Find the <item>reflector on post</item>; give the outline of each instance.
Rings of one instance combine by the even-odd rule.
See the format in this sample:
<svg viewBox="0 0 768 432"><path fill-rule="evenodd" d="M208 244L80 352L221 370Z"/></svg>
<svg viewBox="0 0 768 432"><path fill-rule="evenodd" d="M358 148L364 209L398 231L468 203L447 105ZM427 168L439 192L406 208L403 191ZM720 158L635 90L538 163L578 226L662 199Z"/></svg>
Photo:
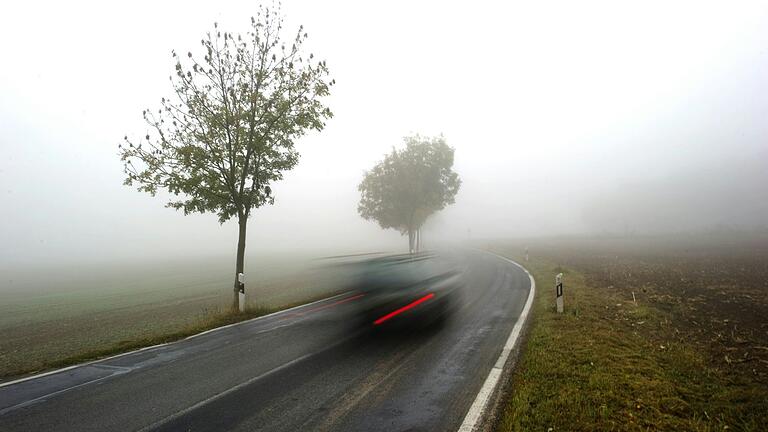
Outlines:
<svg viewBox="0 0 768 432"><path fill-rule="evenodd" d="M239 303L239 311L244 313L245 309L245 280L244 273L238 273L238 277L239 291L238 296L239 300L238 305Z"/></svg>

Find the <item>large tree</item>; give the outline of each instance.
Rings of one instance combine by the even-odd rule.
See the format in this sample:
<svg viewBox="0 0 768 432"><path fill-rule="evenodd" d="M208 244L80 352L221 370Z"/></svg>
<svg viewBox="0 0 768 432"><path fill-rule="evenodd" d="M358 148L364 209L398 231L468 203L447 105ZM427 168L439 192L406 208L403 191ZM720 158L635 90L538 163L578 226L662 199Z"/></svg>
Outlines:
<svg viewBox="0 0 768 432"><path fill-rule="evenodd" d="M383 229L393 228L409 236L409 251L418 251L420 240L420 230L425 221L434 213L453 203L461 184L458 174L453 171L454 149L447 145L443 136L433 137L424 137L417 135L404 138L406 146L400 150L393 149L385 158L366 173L358 188L361 193L361 197L358 207L359 214L367 220L376 220Z"/></svg>
<svg viewBox="0 0 768 432"><path fill-rule="evenodd" d="M243 272L247 222L253 208L274 203L271 185L297 164L299 155L294 146L296 140L310 130L322 130L332 113L321 101L335 82L329 79L326 63L304 53L302 46L308 36L301 26L292 38L283 39L283 20L280 11L260 7L257 16L251 18L250 30L243 34L225 32L217 25L200 40L201 56L190 52L182 56L172 52L176 72L170 77L173 91L171 97L161 99L159 109L142 111L149 131L137 140L125 136L125 144L119 147L126 177L125 184L154 195L162 188L171 194L167 207L183 211L185 215L193 212L217 214L220 224L236 216L238 223L238 233L233 308L238 306L238 287L237 274Z"/></svg>

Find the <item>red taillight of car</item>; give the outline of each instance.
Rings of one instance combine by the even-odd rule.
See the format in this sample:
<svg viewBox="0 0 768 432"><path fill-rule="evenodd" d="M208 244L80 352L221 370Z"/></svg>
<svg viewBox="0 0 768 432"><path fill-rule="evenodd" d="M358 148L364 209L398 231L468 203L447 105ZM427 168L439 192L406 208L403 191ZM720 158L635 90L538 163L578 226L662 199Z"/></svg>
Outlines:
<svg viewBox="0 0 768 432"><path fill-rule="evenodd" d="M379 325L388 320L416 306L434 297L434 293L430 293L413 302L396 310L385 315L377 319L372 323L375 325Z"/></svg>

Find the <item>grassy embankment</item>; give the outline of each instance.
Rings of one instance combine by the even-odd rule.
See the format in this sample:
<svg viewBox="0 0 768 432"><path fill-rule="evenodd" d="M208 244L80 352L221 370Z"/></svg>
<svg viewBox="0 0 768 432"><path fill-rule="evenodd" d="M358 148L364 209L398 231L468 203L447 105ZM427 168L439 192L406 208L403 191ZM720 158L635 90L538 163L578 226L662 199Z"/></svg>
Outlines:
<svg viewBox="0 0 768 432"><path fill-rule="evenodd" d="M248 306L243 313L224 308L208 312L196 321L177 330L166 333L153 335L140 338L116 342L109 346L98 349L88 350L81 353L44 362L42 369L53 369L68 366L98 359L150 346L176 341L201 332L227 325L263 316L313 301L320 298L313 298L305 301L288 304L278 307Z"/></svg>
<svg viewBox="0 0 768 432"><path fill-rule="evenodd" d="M250 268L254 269L247 291L249 306L245 313L232 313L228 307L231 301L229 262L204 260L152 266L136 264L105 268L100 271L50 271L33 280L23 274L8 277L12 282L0 287L2 298L0 305L0 382L24 375L96 359L143 347L177 340L209 329L260 316L337 293L340 285L331 268L323 268L294 257L272 259L268 267L254 263Z"/></svg>
<svg viewBox="0 0 768 432"><path fill-rule="evenodd" d="M520 430L560 431L581 430L768 430L768 387L766 379L767 353L765 323L751 322L756 331L737 333L748 324L744 322L728 335L729 324L746 318L745 312L729 320L700 306L711 303L703 294L695 306L685 301L686 289L676 291L681 282L654 284L642 278L665 269L685 282L693 271L667 268L684 261L667 257L654 261L654 266L642 266L649 261L627 260L620 271L613 262L621 262L621 251L579 256L584 250L576 247L565 254L535 257L525 265L535 276L538 290L527 340L516 370L512 376L507 400L503 402L496 429L501 431ZM554 307L554 279L558 272L563 272L565 283L565 313L557 314ZM740 285L729 287L719 279L712 289L727 293L723 299L739 298ZM490 250L520 261L519 246L495 245ZM736 265L733 273L744 273L743 262ZM717 312L728 313L726 308L716 308ZM697 275L707 273L696 268Z"/></svg>

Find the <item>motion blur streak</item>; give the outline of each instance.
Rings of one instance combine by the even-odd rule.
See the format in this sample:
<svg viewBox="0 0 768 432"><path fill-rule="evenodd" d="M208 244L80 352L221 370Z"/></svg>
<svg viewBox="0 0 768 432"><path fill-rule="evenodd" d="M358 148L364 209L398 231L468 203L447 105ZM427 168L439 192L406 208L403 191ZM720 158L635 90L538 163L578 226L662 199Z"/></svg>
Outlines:
<svg viewBox="0 0 768 432"><path fill-rule="evenodd" d="M358 294L341 300L340 300L333 303L304 311L300 312L296 312L286 316L286 317L299 316L306 315L306 314L315 312L332 307L345 303L355 300L364 296L366 294Z"/></svg>
<svg viewBox="0 0 768 432"><path fill-rule="evenodd" d="M388 314L381 317L374 321L374 325L378 325L392 318L393 317L402 313L434 297L434 293L431 293L411 303Z"/></svg>

